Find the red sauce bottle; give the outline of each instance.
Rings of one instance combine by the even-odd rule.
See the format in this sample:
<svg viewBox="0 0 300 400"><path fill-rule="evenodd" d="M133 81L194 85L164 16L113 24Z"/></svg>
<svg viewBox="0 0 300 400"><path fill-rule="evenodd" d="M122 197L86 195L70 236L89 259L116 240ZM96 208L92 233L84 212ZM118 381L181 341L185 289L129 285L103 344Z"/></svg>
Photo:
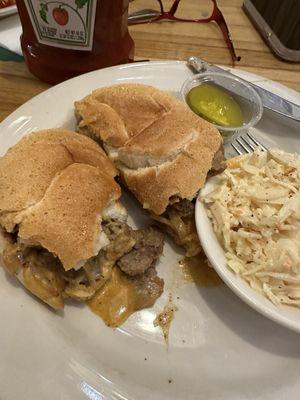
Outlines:
<svg viewBox="0 0 300 400"><path fill-rule="evenodd" d="M126 63L133 60L134 43L129 34L127 24L129 0L16 0L23 30L21 38L21 45L26 64L31 72L42 80L51 83L57 83L80 74L100 68L118 64Z"/></svg>

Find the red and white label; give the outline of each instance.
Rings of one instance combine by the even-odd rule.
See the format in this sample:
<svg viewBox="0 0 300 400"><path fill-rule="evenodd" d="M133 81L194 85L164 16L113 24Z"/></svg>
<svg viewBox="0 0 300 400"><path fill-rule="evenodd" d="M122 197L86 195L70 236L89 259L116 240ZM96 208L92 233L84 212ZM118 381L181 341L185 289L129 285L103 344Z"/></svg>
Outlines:
<svg viewBox="0 0 300 400"><path fill-rule="evenodd" d="M68 0L58 1L36 0L24 0L39 43L62 48L87 51L92 49L94 30L97 0Z"/></svg>

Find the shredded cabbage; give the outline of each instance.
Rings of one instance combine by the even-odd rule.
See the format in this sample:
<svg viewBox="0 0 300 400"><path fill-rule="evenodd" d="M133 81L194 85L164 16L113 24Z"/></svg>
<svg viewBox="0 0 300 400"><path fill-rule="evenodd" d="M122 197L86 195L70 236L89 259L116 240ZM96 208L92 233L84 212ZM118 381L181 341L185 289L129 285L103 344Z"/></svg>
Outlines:
<svg viewBox="0 0 300 400"><path fill-rule="evenodd" d="M248 282L251 287L263 294L276 305L285 304L300 307L300 156L273 149L267 153L258 148L252 154L238 157L228 161L228 167L216 180L213 191L200 198L204 203L216 234L225 251L228 267Z"/></svg>

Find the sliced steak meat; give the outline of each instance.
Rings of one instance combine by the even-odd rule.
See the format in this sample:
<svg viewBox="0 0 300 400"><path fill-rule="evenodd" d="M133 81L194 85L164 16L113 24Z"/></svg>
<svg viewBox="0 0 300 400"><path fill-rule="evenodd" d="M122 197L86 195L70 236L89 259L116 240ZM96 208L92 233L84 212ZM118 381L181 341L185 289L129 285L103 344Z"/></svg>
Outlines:
<svg viewBox="0 0 300 400"><path fill-rule="evenodd" d="M146 229L141 229L134 232L136 239L136 243L133 247L131 251L126 254L118 260L117 264L121 270L125 273L130 276L134 276L142 274L149 268L150 268L159 257L162 253L163 247L163 234L157 229L151 227Z"/></svg>
<svg viewBox="0 0 300 400"><path fill-rule="evenodd" d="M185 248L187 257L191 257L199 253L201 249L195 226L194 213L195 205L193 201L186 200L183 199L168 206L166 212L160 216L153 215L152 218L155 219L162 230L172 237L176 244Z"/></svg>
<svg viewBox="0 0 300 400"><path fill-rule="evenodd" d="M160 296L163 292L164 284L163 280L157 276L157 273L154 267L150 267L144 274L133 277L127 277L134 285L135 289L135 306L136 310L139 310L145 308L151 307Z"/></svg>
<svg viewBox="0 0 300 400"><path fill-rule="evenodd" d="M117 236L125 230L128 229L130 229L128 225L124 222L117 220L113 219L109 219L102 222L102 227L105 234L106 234L110 241L114 240L116 237Z"/></svg>
<svg viewBox="0 0 300 400"><path fill-rule="evenodd" d="M221 146L217 152L216 152L212 163L212 167L210 171L209 172L208 176L212 176L221 173L224 169L225 171L226 166L224 154L224 148L222 144Z"/></svg>
<svg viewBox="0 0 300 400"><path fill-rule="evenodd" d="M170 207L174 209L178 212L180 216L184 217L193 216L194 214L195 209L195 205L194 202L190 201L187 199L181 199L180 201L175 203L168 207Z"/></svg>
<svg viewBox="0 0 300 400"><path fill-rule="evenodd" d="M110 219L102 222L102 227L104 232L107 236L110 242L110 244L106 247L105 252L105 256L108 260L115 261L117 260L132 249L136 242L135 231L129 226L124 222L112 219Z"/></svg>

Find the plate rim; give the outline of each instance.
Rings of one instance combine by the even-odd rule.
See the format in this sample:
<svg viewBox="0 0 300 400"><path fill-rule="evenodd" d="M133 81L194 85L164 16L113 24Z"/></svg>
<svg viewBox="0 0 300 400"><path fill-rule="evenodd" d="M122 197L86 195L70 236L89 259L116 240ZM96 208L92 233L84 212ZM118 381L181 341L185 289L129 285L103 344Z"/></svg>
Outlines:
<svg viewBox="0 0 300 400"><path fill-rule="evenodd" d="M66 87L75 82L97 74L101 72L108 73L111 71L140 68L149 66L160 66L177 65L181 66L187 70L189 70L185 61L179 60L157 60L153 61L144 61L118 65L92 71L76 76L51 87L34 96L21 105L0 122L0 128L12 120L16 114L21 112L26 107L48 95L60 88ZM229 70L233 73L237 71L237 75L246 76L246 79L250 80L255 79L256 84L263 87L267 83L272 84L275 88L286 92L289 95L286 97L292 96L295 102L298 98L298 103L300 106L300 96L298 92L280 83L248 71L237 68L231 68L227 66L220 66L223 68Z"/></svg>

